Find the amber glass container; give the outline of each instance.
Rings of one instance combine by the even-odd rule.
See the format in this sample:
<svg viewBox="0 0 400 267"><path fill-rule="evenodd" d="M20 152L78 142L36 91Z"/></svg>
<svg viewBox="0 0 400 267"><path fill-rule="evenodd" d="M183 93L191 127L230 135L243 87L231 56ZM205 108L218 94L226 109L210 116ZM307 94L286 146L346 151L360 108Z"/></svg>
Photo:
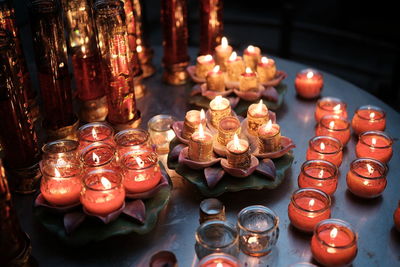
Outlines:
<svg viewBox="0 0 400 267"><path fill-rule="evenodd" d="M200 0L200 25L201 29L200 42L200 55L213 54L216 46L221 43L222 34L223 30L223 0Z"/></svg>

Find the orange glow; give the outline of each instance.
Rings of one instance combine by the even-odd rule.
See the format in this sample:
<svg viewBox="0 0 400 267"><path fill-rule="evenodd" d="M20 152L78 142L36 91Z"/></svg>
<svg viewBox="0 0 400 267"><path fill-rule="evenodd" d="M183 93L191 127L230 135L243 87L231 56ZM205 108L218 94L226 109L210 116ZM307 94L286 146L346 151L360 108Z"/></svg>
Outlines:
<svg viewBox="0 0 400 267"><path fill-rule="evenodd" d="M306 78L307 77L309 79L311 79L314 75L315 74L311 71L307 72Z"/></svg>
<svg viewBox="0 0 400 267"><path fill-rule="evenodd" d="M267 57L263 57L262 56L261 61L263 64L268 64L269 60Z"/></svg>
<svg viewBox="0 0 400 267"><path fill-rule="evenodd" d="M208 61L207 62L214 60L213 59L212 55L208 54L209 55L204 56L204 61Z"/></svg>
<svg viewBox="0 0 400 267"><path fill-rule="evenodd" d="M59 178L60 176L61 178L61 175L57 168L54 169L55 175L55 177Z"/></svg>
<svg viewBox="0 0 400 267"><path fill-rule="evenodd" d="M200 121L204 121L205 119L205 113L203 109L201 109L200 114Z"/></svg>
<svg viewBox="0 0 400 267"><path fill-rule="evenodd" d="M143 49L141 45L138 45L136 48L137 53L141 53L143 50Z"/></svg>
<svg viewBox="0 0 400 267"><path fill-rule="evenodd" d="M111 183L107 178L103 177L101 177L101 181L100 179L102 185L105 187L103 188L107 190L112 188L112 184Z"/></svg>
<svg viewBox="0 0 400 267"><path fill-rule="evenodd" d="M237 58L237 53L236 52L232 52L232 53L229 58L229 61L235 61Z"/></svg>
<svg viewBox="0 0 400 267"><path fill-rule="evenodd" d="M203 126L200 122L198 130L199 136L199 138L205 138L204 129L203 130Z"/></svg>

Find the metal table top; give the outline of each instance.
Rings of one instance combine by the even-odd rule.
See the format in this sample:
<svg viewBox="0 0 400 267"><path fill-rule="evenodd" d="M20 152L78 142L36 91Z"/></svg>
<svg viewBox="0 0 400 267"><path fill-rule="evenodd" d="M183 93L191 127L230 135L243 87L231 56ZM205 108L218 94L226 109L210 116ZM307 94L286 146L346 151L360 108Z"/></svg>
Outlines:
<svg viewBox="0 0 400 267"><path fill-rule="evenodd" d="M203 198L194 186L170 171L174 186L170 202L161 213L157 225L151 233L142 236L134 234L109 239L103 242L79 248L68 247L44 229L33 219L32 210L33 196L15 196L15 205L23 228L31 237L34 256L41 266L148 266L148 261L152 254L161 250L169 250L175 253L179 262L179 266L186 267L194 266L197 260L194 249L195 231L198 226L198 206ZM297 187L297 178L301 165L305 160L305 155L309 139L314 135L314 114L315 101L303 101L296 97L293 84L296 73L307 66L276 58L278 68L286 71L289 75L284 82L289 86L283 106L277 111L277 118L283 135L291 137L298 147L294 149L295 161L282 184L274 190L246 191L225 194L218 198L225 204L228 220L235 224L237 213L244 207L257 204L266 205L275 211L280 218L280 236L276 248L270 256L259 259L255 258L247 258L248 266L288 266L293 263L312 260L310 249L310 236L298 232L290 224L287 213L287 207L292 193ZM353 138L346 147L340 173L338 189L333 198L332 217L342 219L351 223L359 234L358 254L352 266L400 266L400 234L396 232L393 226L393 213L400 198L400 153L400 142L394 142L394 154L389 166L388 185L382 197L371 200L362 200L355 197L347 190L345 178L350 163L355 157L355 139ZM161 70L159 66L158 74L145 81L149 92L139 102L139 107L142 112L144 125L155 114L171 114L182 120L189 107L186 100L193 84L182 86L166 86L161 81ZM369 104L377 105L387 112L387 133L397 141L400 133L400 114L370 94L343 80L327 73L323 73L325 81L323 96L335 96L344 100L348 105L349 117L358 106ZM155 63L160 66L161 49L156 49ZM194 56L197 50L191 50Z"/></svg>

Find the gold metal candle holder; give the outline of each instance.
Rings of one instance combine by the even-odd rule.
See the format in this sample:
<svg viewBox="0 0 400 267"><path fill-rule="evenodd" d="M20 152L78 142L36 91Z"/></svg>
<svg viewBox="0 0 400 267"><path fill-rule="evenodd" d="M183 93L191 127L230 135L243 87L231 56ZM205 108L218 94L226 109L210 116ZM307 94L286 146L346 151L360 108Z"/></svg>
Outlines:
<svg viewBox="0 0 400 267"><path fill-rule="evenodd" d="M234 135L235 134L239 134L241 130L240 123L239 119L233 116L227 116L229 117L224 117L219 123L218 131L218 135L217 139L220 144L225 145L233 139Z"/></svg>
<svg viewBox="0 0 400 267"><path fill-rule="evenodd" d="M261 55L261 49L258 47L253 46L249 45L245 50L243 54L243 59L246 67L250 67L254 72L256 69L257 64L260 59Z"/></svg>
<svg viewBox="0 0 400 267"><path fill-rule="evenodd" d="M81 121L86 122L93 122L104 121L106 118L108 113L107 96L103 96L103 97L91 100L83 101L78 99L80 107L79 110L79 117Z"/></svg>
<svg viewBox="0 0 400 267"><path fill-rule="evenodd" d="M221 42L221 44L216 47L215 50L215 58L216 64L220 66L221 67L221 71L225 71L226 69L226 63L230 56L232 52L233 48L229 45L227 40L226 37L222 37Z"/></svg>
<svg viewBox="0 0 400 267"><path fill-rule="evenodd" d="M199 127L199 131L194 133L191 137L190 142L189 140L188 156L191 160L201 162L205 162L211 160L213 153L213 138L211 134L207 132L203 131L203 127L201 124Z"/></svg>
<svg viewBox="0 0 400 267"><path fill-rule="evenodd" d="M205 78L210 71L214 68L215 64L215 62L212 56L210 55L202 55L197 58L196 71L196 76L201 78Z"/></svg>
<svg viewBox="0 0 400 267"><path fill-rule="evenodd" d="M266 153L273 152L279 150L281 146L280 143L281 134L279 125L275 124L271 124L271 128L276 128L274 129L278 131L275 134L271 135L270 132L266 132L263 128L267 126L265 126L259 127L258 132L258 140L260 153Z"/></svg>
<svg viewBox="0 0 400 267"><path fill-rule="evenodd" d="M220 69L219 65L216 65L213 70L209 72L208 73L206 77L207 88L208 90L221 92L225 91L225 82L224 75Z"/></svg>
<svg viewBox="0 0 400 267"><path fill-rule="evenodd" d="M276 68L275 61L272 59L266 57L262 57L260 62L257 65L257 71L258 77L260 82L263 83L267 82L273 79L276 75Z"/></svg>
<svg viewBox="0 0 400 267"><path fill-rule="evenodd" d="M258 77L256 73L252 72L252 70L248 67L247 67L244 73L241 74L239 80L239 90L243 91L247 91L251 90L258 89L259 84L258 81Z"/></svg>
<svg viewBox="0 0 400 267"><path fill-rule="evenodd" d="M250 167L251 161L251 157L249 151L249 143L245 140L242 139L236 140L235 139L231 141L226 145L227 151L227 158L228 164L232 166L233 167L243 169L247 169ZM245 148L244 150L240 150L235 148L237 146L236 142L239 142L239 146Z"/></svg>
<svg viewBox="0 0 400 267"><path fill-rule="evenodd" d="M231 108L230 103L228 99L217 96L215 99L210 102L211 121L212 125L217 129L222 118L226 117L231 115Z"/></svg>
<svg viewBox="0 0 400 267"><path fill-rule="evenodd" d="M186 70L186 68L189 64L189 62L184 62L176 64L169 66L164 66L164 70L162 78L165 83L173 85L182 85L187 83L189 76L189 75Z"/></svg>
<svg viewBox="0 0 400 267"><path fill-rule="evenodd" d="M190 139L190 138L194 132L198 129L200 123L205 127L206 122L205 119L205 115L202 116L200 111L196 110L191 110L186 113L182 132L182 137L186 139ZM203 113L204 114L204 110Z"/></svg>
<svg viewBox="0 0 400 267"><path fill-rule="evenodd" d="M242 58L243 57L237 56L236 52L233 52L226 63L227 73L227 77L229 81L239 81L239 78L241 74L245 71L245 65Z"/></svg>
<svg viewBox="0 0 400 267"><path fill-rule="evenodd" d="M268 110L266 106L261 102L261 103L253 104L248 108L247 115L247 129L248 133L254 136L256 136L258 131L258 128L264 124L268 123L269 117ZM258 111L258 109L261 109L261 110ZM261 104L261 108L260 107Z"/></svg>

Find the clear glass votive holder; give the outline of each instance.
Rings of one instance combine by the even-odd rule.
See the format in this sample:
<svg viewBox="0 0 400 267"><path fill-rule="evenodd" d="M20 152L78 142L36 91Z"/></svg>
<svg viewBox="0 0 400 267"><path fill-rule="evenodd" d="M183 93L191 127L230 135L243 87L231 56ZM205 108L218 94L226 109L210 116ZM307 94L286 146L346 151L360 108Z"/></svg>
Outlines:
<svg viewBox="0 0 400 267"><path fill-rule="evenodd" d="M42 157L42 164L63 165L70 163L78 164L80 163L79 154L78 147L79 149L79 142L74 140L55 140L57 141L50 142L46 144L42 147L43 156Z"/></svg>
<svg viewBox="0 0 400 267"><path fill-rule="evenodd" d="M117 170L119 169L118 164L116 158L116 151L115 147L107 143L99 142L95 142L83 149L81 153L81 161L85 170L86 171L90 169L101 168L105 168Z"/></svg>
<svg viewBox="0 0 400 267"><path fill-rule="evenodd" d="M214 220L219 220L224 221L226 220L225 213L225 207L223 203L217 199L215 198L207 198L209 199L205 199L200 203L200 207L199 211L200 215L200 219L199 220L200 224L204 223L205 221Z"/></svg>
<svg viewBox="0 0 400 267"><path fill-rule="evenodd" d="M169 143L175 138L175 134L171 127L176 120L177 119L170 115L156 115L149 120L148 125L148 129L150 136L150 140L151 144L155 145L158 154L165 154L169 152Z"/></svg>
<svg viewBox="0 0 400 267"><path fill-rule="evenodd" d="M111 145L115 145L113 138L114 134L114 129L109 125L103 122L92 122L94 123L89 123L82 126L78 129L78 133L77 134L79 142L80 150L81 151L86 147L91 144L95 142L102 142L107 143Z"/></svg>
<svg viewBox="0 0 400 267"><path fill-rule="evenodd" d="M132 151L143 149L151 149L149 142L149 133L145 130L137 128L132 128L134 129L129 129L123 130L119 132L114 136L114 140L116 144L118 157L119 159L126 153Z"/></svg>

